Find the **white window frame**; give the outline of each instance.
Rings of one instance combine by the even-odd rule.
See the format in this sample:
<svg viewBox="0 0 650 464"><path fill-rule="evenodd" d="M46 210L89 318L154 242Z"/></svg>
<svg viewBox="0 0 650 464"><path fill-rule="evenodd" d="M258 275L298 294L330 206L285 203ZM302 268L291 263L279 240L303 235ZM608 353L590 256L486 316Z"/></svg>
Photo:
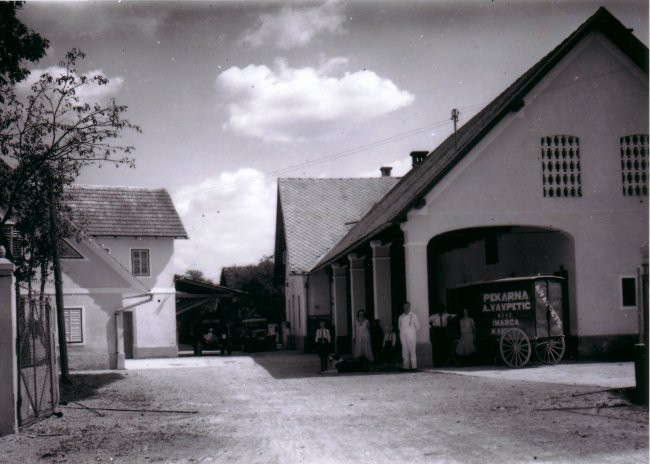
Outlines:
<svg viewBox="0 0 650 464"><path fill-rule="evenodd" d="M71 306L64 308L64 321L69 318L69 311L74 310L79 310L80 317L81 319L80 323L81 331L81 341L68 341L68 339L71 335L66 326L66 345L82 346L86 344L86 340L85 333L86 333L85 326L85 306ZM66 325L70 325L67 322Z"/></svg>
<svg viewBox="0 0 650 464"><path fill-rule="evenodd" d="M134 248L130 250L131 260L131 271L132 275L139 277L146 277L151 276L151 256L150 249L146 248ZM144 252L146 251L147 260L147 266L146 273L142 272L137 273L134 264L134 252Z"/></svg>
<svg viewBox="0 0 650 464"><path fill-rule="evenodd" d="M637 309L638 305L638 297L639 299L638 290L638 280L636 275L621 275L619 278L619 305L621 310ZM624 297L623 292L623 279L634 279L635 299L636 304L632 306L625 306L623 301Z"/></svg>

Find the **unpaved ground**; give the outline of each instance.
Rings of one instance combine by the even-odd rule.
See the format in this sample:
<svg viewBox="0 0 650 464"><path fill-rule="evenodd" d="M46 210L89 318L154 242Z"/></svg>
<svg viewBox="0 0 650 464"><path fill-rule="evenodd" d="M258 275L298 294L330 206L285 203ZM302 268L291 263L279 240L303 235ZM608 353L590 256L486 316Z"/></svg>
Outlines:
<svg viewBox="0 0 650 464"><path fill-rule="evenodd" d="M0 463L54 462L83 463L91 462L250 463L512 463L533 462L648 463L648 410L629 404L622 395L591 386L576 386L426 372L398 374L319 376L313 373L319 364L315 356L278 352L245 357L215 358L212 367L182 368L183 360L178 359L179 369L151 369L125 372L122 379L98 376L109 383L78 403L93 408L171 410L180 412L109 411L82 409L75 402L62 409L63 418L52 417L24 430L21 435L0 438Z"/></svg>

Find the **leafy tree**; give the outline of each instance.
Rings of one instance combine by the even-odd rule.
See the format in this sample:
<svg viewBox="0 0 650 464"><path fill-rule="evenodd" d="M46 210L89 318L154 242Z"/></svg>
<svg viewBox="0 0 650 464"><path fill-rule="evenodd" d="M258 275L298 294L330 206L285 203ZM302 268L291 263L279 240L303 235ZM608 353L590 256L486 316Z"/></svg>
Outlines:
<svg viewBox="0 0 650 464"><path fill-rule="evenodd" d="M256 317L265 317L271 322L281 322L284 318L284 303L283 288L274 281L274 262L272 256L264 256L257 265L224 267L221 274L220 284L224 286L245 292L245 294L239 297L235 301L228 303L239 315L241 319Z"/></svg>
<svg viewBox="0 0 650 464"><path fill-rule="evenodd" d="M134 167L134 160L128 156L134 148L114 143L125 129L141 130L124 117L127 107L119 105L113 100L91 102L82 97L87 89L106 85L110 82L102 74L84 75L77 72L76 63L86 56L80 51L73 48L59 64L60 74L43 73L34 83L26 97L9 92L3 106L3 126L0 130L0 150L12 168L4 180L4 187L0 192L0 204L4 210L0 220L1 227L12 217L16 218L20 232L27 246L22 269L24 279L29 279L35 270L51 259L51 252L57 240L52 237L50 227L43 219L52 211L56 212L56 224L64 228L58 236L69 235L76 227L63 217L65 212L64 201L64 188L74 183L83 168L91 165L105 163Z"/></svg>
<svg viewBox="0 0 650 464"><path fill-rule="evenodd" d="M26 62L36 62L45 55L49 41L30 29L16 17L16 13L22 6L24 2L8 2L2 1L0 5L0 87L5 88L25 79L29 73L28 69L24 66Z"/></svg>
<svg viewBox="0 0 650 464"><path fill-rule="evenodd" d="M119 105L113 100L91 102L83 95L92 95L88 90L106 85L110 82L102 74L86 75L78 73L76 66L85 56L80 50L74 49L67 53L56 74L44 73L34 82L26 95L17 94L13 89L3 88L3 101L0 107L0 155L8 160L11 169L2 169L3 178L0 190L0 231L10 218L15 218L19 232L25 244L24 255L18 260L14 259L18 267L17 278L28 283L30 292L35 272L40 269L41 291L51 270L54 274L62 381L68 381L67 360L63 312L64 308L60 267L58 261L58 248L61 238L80 232L79 224L72 224L65 215L64 197L65 187L73 184L83 168L95 164L111 163L117 166L124 164L134 168L134 161L128 156L134 148L114 142L126 128L140 132L139 128L124 117L127 107Z"/></svg>
<svg viewBox="0 0 650 464"><path fill-rule="evenodd" d="M210 283L210 284L214 283L211 279L207 278L201 270L195 269L190 269L185 272L184 277L190 279L202 282Z"/></svg>

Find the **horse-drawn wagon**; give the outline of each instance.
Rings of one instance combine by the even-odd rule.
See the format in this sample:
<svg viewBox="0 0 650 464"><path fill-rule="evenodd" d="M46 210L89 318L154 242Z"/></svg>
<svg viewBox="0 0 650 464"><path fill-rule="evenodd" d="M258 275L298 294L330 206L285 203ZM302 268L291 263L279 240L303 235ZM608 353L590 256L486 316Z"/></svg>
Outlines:
<svg viewBox="0 0 650 464"><path fill-rule="evenodd" d="M534 350L537 359L546 364L556 364L561 360L565 350L563 323L564 302L562 289L563 278L551 276L528 277L503 279L466 285L448 290L448 302L451 310L461 317L463 309L467 309L471 318L475 321L477 344L479 351L498 352L504 363L510 367L524 367L529 361Z"/></svg>

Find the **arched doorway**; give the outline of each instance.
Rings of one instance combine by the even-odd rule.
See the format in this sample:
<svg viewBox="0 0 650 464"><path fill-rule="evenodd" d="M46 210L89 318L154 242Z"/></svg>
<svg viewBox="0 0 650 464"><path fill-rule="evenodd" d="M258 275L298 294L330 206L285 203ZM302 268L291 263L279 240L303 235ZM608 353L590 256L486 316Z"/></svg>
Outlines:
<svg viewBox="0 0 650 464"><path fill-rule="evenodd" d="M498 226L470 228L451 231L436 236L429 241L427 249L429 301L429 308L435 308L447 304L447 294L448 290L467 284L512 277L523 277L541 275L555 275L565 278L564 294L565 308L563 320L566 337L571 336L572 320L575 321L575 295L574 286L575 276L574 239L568 234L557 229L529 226Z"/></svg>

